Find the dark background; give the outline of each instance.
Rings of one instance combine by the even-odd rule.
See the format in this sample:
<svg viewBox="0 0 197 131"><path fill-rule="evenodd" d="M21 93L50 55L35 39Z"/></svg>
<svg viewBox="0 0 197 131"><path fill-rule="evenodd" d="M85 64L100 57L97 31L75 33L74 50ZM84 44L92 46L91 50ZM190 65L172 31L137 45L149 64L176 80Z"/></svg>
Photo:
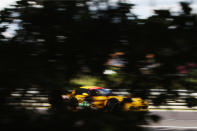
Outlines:
<svg viewBox="0 0 197 131"><path fill-rule="evenodd" d="M179 96L171 89L187 89L196 90L196 68L197 56L196 52L197 46L197 19L196 14L191 13L192 9L189 3L184 2L180 3L182 11L175 15L168 10L156 10L155 14L145 19L140 19L131 11L135 5L122 2L118 2L116 6L111 6L107 0L101 2L108 5L106 9L90 10L87 2L91 2L94 6L98 7L101 1L97 1L86 0L80 1L76 0L68 1L36 1L37 3L33 4L27 0L21 0L11 8L7 8L0 12L0 23L17 23L19 27L14 37L8 38L2 34L9 27L5 25L0 28L0 115L1 130L13 129L38 130L36 129L51 130L68 130L70 128L74 130L104 130L108 131L121 130L144 130L137 125L146 123L146 119L158 120L157 116L151 116L147 113L119 112L114 113L96 112L76 112L74 113L66 111L61 99L61 94L67 89L80 86L79 84L70 83L71 79L86 75L99 78L103 82L105 87L116 89L122 88L131 89L131 92L138 90L142 91L138 95L146 99L149 94L148 89L155 88L166 88L168 92L153 100L154 104L158 105L165 101L169 94L173 95L172 99L176 99ZM8 104L10 101L10 93L20 88L26 91L33 87L37 87L43 93L47 94L52 108L48 114L41 114L37 113L33 110L28 111L21 106L15 106ZM109 68L114 68L113 65L105 64L112 58L114 52L120 52L124 55L116 56L125 63L120 67L115 67L118 72L117 79L113 80L108 76L102 73ZM196 106L196 98L188 98L187 100L190 106Z"/></svg>

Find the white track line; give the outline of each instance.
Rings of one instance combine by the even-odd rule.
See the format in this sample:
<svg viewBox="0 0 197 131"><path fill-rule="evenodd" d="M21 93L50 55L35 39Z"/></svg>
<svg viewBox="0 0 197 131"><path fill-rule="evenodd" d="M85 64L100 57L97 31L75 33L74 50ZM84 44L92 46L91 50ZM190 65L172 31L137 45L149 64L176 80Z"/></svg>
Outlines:
<svg viewBox="0 0 197 131"><path fill-rule="evenodd" d="M149 110L149 112L197 112L197 110Z"/></svg>
<svg viewBox="0 0 197 131"><path fill-rule="evenodd" d="M181 126L153 126L143 125L142 127L155 128L164 128L177 129L197 129L197 127L187 127L183 126L185 127Z"/></svg>

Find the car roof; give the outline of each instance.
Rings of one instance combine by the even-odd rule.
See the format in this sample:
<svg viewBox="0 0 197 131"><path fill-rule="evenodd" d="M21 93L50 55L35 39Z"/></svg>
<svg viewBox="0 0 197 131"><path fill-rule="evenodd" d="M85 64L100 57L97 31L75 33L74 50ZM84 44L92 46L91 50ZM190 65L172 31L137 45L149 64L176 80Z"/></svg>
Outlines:
<svg viewBox="0 0 197 131"><path fill-rule="evenodd" d="M79 88L91 90L100 89L105 89L105 88L97 86L83 86Z"/></svg>

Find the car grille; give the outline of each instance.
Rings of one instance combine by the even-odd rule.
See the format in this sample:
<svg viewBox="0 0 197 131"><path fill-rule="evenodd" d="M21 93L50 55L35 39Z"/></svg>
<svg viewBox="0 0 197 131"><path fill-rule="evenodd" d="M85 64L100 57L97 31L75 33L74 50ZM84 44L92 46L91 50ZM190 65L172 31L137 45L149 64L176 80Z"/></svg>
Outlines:
<svg viewBox="0 0 197 131"><path fill-rule="evenodd" d="M147 109L149 107L147 106L141 106L141 109Z"/></svg>

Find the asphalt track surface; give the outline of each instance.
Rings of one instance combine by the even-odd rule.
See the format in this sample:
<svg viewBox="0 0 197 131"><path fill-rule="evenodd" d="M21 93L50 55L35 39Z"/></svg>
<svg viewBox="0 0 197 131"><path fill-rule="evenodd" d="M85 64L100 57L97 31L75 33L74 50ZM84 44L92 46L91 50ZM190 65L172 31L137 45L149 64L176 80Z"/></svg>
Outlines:
<svg viewBox="0 0 197 131"><path fill-rule="evenodd" d="M145 125L144 128L148 131L197 131L197 111L150 111L151 114L155 114L160 116L161 118L162 119L158 122L156 123L152 122L151 121L149 125Z"/></svg>

